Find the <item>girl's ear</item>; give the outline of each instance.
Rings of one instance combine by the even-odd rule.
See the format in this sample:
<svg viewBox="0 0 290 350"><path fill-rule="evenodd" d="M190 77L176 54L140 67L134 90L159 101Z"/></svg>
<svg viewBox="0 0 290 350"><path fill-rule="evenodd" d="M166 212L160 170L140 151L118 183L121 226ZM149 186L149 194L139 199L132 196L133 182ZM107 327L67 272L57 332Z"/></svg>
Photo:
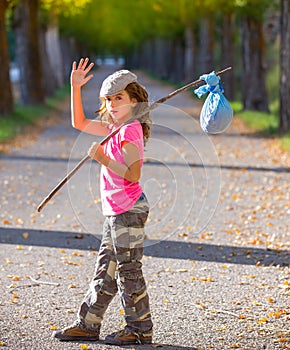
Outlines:
<svg viewBox="0 0 290 350"><path fill-rule="evenodd" d="M138 102L136 98L132 98L131 101L132 106L135 107L136 106Z"/></svg>

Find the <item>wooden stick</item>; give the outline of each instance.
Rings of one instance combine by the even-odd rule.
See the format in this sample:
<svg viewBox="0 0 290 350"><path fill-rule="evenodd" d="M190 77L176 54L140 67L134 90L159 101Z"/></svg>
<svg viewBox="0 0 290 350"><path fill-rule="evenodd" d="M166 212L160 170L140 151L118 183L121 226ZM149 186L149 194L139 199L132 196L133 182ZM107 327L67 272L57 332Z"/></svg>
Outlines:
<svg viewBox="0 0 290 350"><path fill-rule="evenodd" d="M73 168L49 194L44 199L37 208L37 211L40 212L50 199L67 183L70 179L83 165L85 162L91 158L87 155ZM159 104L163 103L174 96L186 90L187 89L197 85L204 82L201 78L188 84L172 92L166 96L160 99L153 103L149 107L149 111L154 109L159 106ZM115 130L104 138L100 143L101 145L105 144L108 140L118 132L125 124L123 124ZM222 74L232 69L232 67L228 67L215 73L217 76ZM148 110L143 112L144 114L148 112Z"/></svg>
<svg viewBox="0 0 290 350"><path fill-rule="evenodd" d="M50 193L43 200L39 205L37 209L39 213L43 208L54 195L67 183L70 179L90 158L90 156L86 155L68 174L64 177L58 185L54 187ZM103 139L100 143L102 145L106 143L109 139L119 131L120 127L119 127Z"/></svg>

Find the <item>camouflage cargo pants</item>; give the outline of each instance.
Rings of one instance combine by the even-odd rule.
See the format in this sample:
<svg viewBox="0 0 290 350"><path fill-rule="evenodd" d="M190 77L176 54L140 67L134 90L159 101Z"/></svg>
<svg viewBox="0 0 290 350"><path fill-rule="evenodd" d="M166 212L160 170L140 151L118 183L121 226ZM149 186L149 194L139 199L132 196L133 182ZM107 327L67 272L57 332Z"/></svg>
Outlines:
<svg viewBox="0 0 290 350"><path fill-rule="evenodd" d="M110 302L118 291L120 295L125 314L126 327L135 331L145 333L151 332L152 328L152 324L151 315L149 307L149 298L147 293L145 281L143 277L141 260L143 256L144 226L148 216L149 208L146 197L143 194L130 211L124 213L116 216L106 217L104 224L103 236L96 264L95 272L88 291L81 305L78 315L79 322L86 328L97 331L100 327L105 312Z"/></svg>

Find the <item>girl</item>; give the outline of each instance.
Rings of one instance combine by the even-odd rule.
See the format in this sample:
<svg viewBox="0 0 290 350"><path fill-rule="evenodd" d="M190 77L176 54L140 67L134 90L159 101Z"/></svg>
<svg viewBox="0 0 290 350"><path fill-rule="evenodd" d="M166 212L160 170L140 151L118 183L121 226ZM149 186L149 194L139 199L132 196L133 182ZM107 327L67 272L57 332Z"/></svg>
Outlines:
<svg viewBox="0 0 290 350"><path fill-rule="evenodd" d="M82 102L81 87L91 79L93 75L87 75L93 67L87 58L79 61L78 65L74 61L71 74L71 94L72 126L82 131L100 136L105 136L119 128L116 134L112 137L102 146L96 142L92 144L88 152L89 156L101 164L100 188L101 192L102 210L105 217L102 240L95 268L95 272L88 291L80 307L76 322L72 325L53 333L53 337L63 341L76 340L89 341L98 340L103 316L110 302L118 290L125 313L126 329L108 335L105 339L105 343L115 345L148 344L152 342L152 322L146 285L143 277L141 260L143 255L144 227L149 211L149 206L139 182L143 160L144 145L148 139L150 134L151 121L148 112L148 95L145 89L137 82L137 76L128 70L117 71L104 80L100 92L101 107L98 112L101 120L90 120L85 118ZM138 115L142 117L138 121Z"/></svg>

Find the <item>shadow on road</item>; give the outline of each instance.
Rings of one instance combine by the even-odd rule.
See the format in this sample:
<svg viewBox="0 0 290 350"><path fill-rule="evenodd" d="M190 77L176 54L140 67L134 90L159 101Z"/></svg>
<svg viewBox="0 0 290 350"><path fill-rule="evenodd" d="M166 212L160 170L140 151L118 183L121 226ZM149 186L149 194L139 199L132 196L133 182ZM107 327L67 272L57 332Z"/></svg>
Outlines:
<svg viewBox="0 0 290 350"><path fill-rule="evenodd" d="M152 350L154 348L165 350L198 350L198 348L190 346L182 346L175 344L177 345L172 345L161 343L154 343L150 345L138 345L138 349L148 350ZM128 346L119 346L115 348L118 349L129 349ZM106 346L106 345L101 339L98 343L102 344L102 345ZM74 343L78 343L83 344L80 342L72 342ZM111 345L110 347L109 345L108 348L112 349ZM90 342L93 344L95 344L95 342ZM134 349L135 349L135 347L131 348Z"/></svg>
<svg viewBox="0 0 290 350"><path fill-rule="evenodd" d="M286 173L290 173L290 167L271 167L255 166L243 165L211 164L200 164L188 162L179 163L177 162L170 162L166 161L166 166L186 166L186 167L207 169L214 168L212 169L218 168L228 170L245 171L243 170L250 171L269 172ZM69 163L74 163L80 162L83 158L71 158L65 157L61 158L57 157L34 156L16 155L10 155L2 154L0 157L1 160L18 161L25 161L44 162ZM163 166L164 164L158 161L149 159L144 161L144 166Z"/></svg>
<svg viewBox="0 0 290 350"><path fill-rule="evenodd" d="M222 263L227 263L247 265L255 265L258 263L262 266L286 266L290 265L290 252L286 250L271 250L253 247L243 247L220 245L200 243L185 242L169 240L160 241L147 239L145 242L145 255L160 258L164 258L203 261ZM22 245L59 248L87 250L99 250L101 236L74 232L25 229L13 228L2 228L0 230L0 243L5 244ZM24 238L22 234L24 231L28 233Z"/></svg>

